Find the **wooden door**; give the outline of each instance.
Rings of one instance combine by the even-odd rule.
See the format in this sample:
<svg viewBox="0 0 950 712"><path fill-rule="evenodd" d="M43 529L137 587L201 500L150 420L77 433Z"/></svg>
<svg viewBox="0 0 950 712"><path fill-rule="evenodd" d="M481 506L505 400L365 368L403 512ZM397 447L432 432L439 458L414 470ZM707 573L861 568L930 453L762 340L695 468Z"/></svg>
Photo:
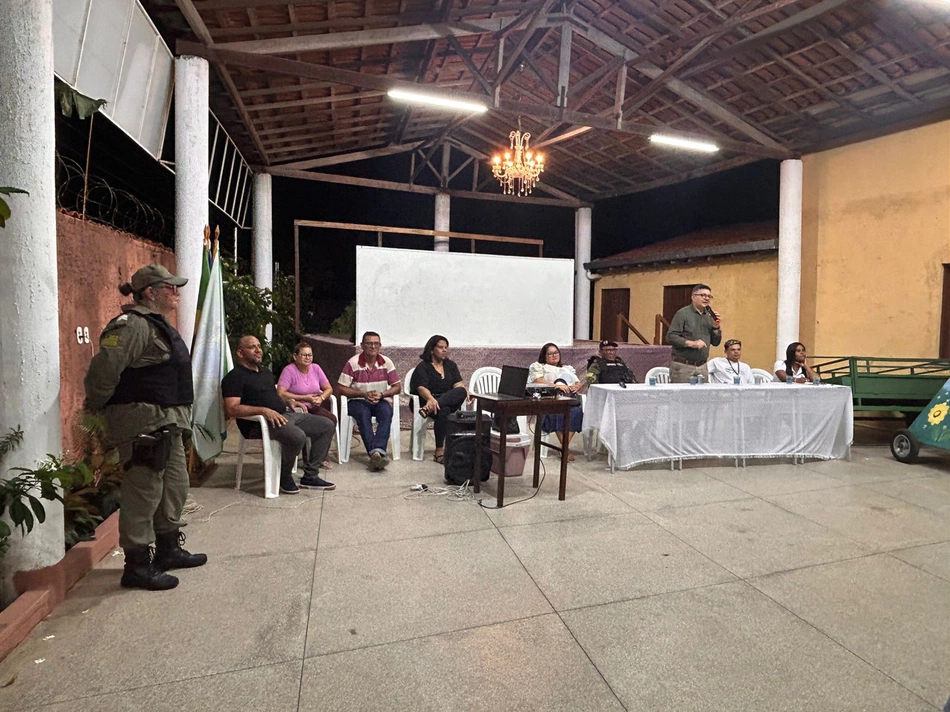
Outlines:
<svg viewBox="0 0 950 712"><path fill-rule="evenodd" d="M944 264L941 318L939 332L939 358L950 358L950 264Z"/></svg>
<svg viewBox="0 0 950 712"><path fill-rule="evenodd" d="M687 285L673 285L664 287L663 311L663 316L667 322L671 321L674 314L681 308L691 303L691 294L694 285L691 284Z"/></svg>
<svg viewBox="0 0 950 712"><path fill-rule="evenodd" d="M629 319L630 291L628 287L620 289L604 289L601 293L601 309L600 338L623 342L627 342L629 330L625 323L619 328L617 315L622 314Z"/></svg>

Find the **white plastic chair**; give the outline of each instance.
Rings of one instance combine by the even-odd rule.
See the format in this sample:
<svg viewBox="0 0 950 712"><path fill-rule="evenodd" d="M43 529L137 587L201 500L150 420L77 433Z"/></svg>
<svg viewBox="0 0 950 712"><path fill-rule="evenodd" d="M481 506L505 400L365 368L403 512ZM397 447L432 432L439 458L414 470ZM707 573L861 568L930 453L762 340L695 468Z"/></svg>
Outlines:
<svg viewBox="0 0 950 712"><path fill-rule="evenodd" d="M670 382L669 367L654 367L648 371L645 378L645 382L649 383L650 378L655 378L657 384L667 384Z"/></svg>
<svg viewBox="0 0 950 712"><path fill-rule="evenodd" d="M339 458L339 463L345 463L349 461L353 433L355 424L348 412L348 397L340 395L338 446ZM399 460L401 456L400 451L400 410L399 393L392 397L393 412L389 443L391 460ZM376 422L374 417L371 422Z"/></svg>
<svg viewBox="0 0 950 712"><path fill-rule="evenodd" d="M774 381L774 374L771 373L763 369L753 368L751 371L754 381L756 385L767 383Z"/></svg>
<svg viewBox="0 0 950 712"><path fill-rule="evenodd" d="M419 411L421 407L421 398L417 395L412 395L409 390L414 369L408 371L403 381L403 393L408 399L412 419L411 438L411 456L413 460L419 461L423 460L424 446L427 429L427 419L420 415Z"/></svg>
<svg viewBox="0 0 950 712"><path fill-rule="evenodd" d="M262 437L258 439L245 439L242 433L238 453L238 459L236 469L236 480L235 489L241 489L241 483L244 457L249 446L261 446L263 451L263 464L265 488L264 493L264 498L278 498L279 490L281 459L281 444L270 438L268 422L264 416L259 415L239 418L243 420L256 422L260 425Z"/></svg>
<svg viewBox="0 0 950 712"><path fill-rule="evenodd" d="M501 368L488 366L479 368L471 375L469 386L469 393L473 395L497 392L499 387L501 374ZM519 427L519 431L524 434L528 433L527 416L518 416L517 420ZM475 409L474 400L470 408Z"/></svg>

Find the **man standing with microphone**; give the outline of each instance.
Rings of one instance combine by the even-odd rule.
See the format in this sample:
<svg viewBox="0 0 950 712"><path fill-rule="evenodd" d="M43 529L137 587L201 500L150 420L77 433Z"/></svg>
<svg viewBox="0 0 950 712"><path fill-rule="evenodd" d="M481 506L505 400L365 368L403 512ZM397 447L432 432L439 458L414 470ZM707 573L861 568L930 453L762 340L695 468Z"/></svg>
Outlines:
<svg viewBox="0 0 950 712"><path fill-rule="evenodd" d="M693 376L702 376L704 380L708 380L707 362L709 355L709 346L719 346L722 340L721 323L721 315L712 310L710 303L713 298L711 288L704 284L696 284L692 290L690 304L678 310L671 321L666 340L672 347L672 361L670 371L670 383L688 383Z"/></svg>

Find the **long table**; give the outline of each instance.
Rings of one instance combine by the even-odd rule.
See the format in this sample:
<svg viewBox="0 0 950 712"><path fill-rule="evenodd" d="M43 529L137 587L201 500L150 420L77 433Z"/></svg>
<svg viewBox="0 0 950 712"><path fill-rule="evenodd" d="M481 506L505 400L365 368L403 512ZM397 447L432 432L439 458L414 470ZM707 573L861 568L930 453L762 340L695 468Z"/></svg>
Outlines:
<svg viewBox="0 0 950 712"><path fill-rule="evenodd" d="M612 467L624 469L643 463L698 458L748 458L807 457L831 459L848 457L853 437L853 413L851 391L847 387L827 385L768 383L759 385L665 384L654 386L634 384L622 388L618 385L592 385L587 394L584 418L584 431L595 431L612 457Z"/></svg>

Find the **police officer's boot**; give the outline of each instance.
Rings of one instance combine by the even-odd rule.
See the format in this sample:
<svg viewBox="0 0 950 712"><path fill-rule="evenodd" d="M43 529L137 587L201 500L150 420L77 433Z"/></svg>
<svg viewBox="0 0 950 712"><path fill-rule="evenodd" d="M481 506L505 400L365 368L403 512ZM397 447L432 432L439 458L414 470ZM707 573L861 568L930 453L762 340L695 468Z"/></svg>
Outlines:
<svg viewBox="0 0 950 712"><path fill-rule="evenodd" d="M179 529L171 532L156 534L156 547L154 561L154 565L162 571L175 568L190 568L204 565L207 561L206 554L193 554L182 548L186 536Z"/></svg>
<svg viewBox="0 0 950 712"><path fill-rule="evenodd" d="M164 572L155 566L151 548L147 546L141 547L132 547L124 549L125 557L125 566L121 580L121 586L127 588L140 588L148 590L166 590L176 587L179 582L177 578Z"/></svg>

